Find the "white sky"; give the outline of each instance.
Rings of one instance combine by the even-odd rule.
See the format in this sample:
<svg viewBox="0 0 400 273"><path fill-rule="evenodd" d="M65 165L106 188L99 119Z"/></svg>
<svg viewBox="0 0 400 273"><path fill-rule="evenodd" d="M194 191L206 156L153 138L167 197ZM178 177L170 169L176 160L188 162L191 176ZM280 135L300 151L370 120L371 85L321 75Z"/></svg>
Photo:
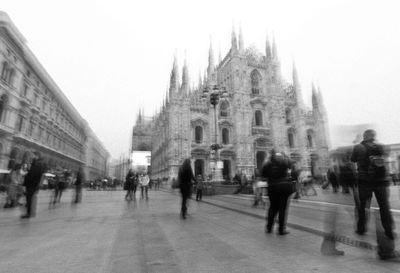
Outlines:
<svg viewBox="0 0 400 273"><path fill-rule="evenodd" d="M220 48L223 56L229 51L232 23L238 28L240 22L244 37L245 46L254 45L264 53L266 33L275 34L284 77L291 82L291 67L294 59L302 85L305 102L311 103L311 82L315 81L321 86L331 125L336 124L374 123L378 125L378 137L381 142L390 143L400 142L400 124L398 117L400 102L400 2L396 1L290 1L286 0L272 1L263 0L259 1L181 1L173 0L147 1L115 0L111 1L77 0L62 1L46 0L25 1L11 0L0 0L0 9L7 12L17 27L28 41L28 45L42 64L79 112L88 122L114 158L129 151L130 135L139 107L144 107L146 115L152 115L161 104L168 83L174 53L177 52L180 68L183 63L185 49L191 78L196 84L201 71L207 66L209 44L211 35L216 61Z"/></svg>

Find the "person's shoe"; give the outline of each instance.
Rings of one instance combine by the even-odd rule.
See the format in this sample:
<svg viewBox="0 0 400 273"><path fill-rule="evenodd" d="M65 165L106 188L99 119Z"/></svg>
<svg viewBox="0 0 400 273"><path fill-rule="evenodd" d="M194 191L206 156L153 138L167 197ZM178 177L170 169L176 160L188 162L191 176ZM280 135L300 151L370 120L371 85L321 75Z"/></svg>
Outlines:
<svg viewBox="0 0 400 273"><path fill-rule="evenodd" d="M338 250L334 248L330 250L327 250L321 251L322 254L328 256L339 256L344 255L344 251L342 251Z"/></svg>
<svg viewBox="0 0 400 273"><path fill-rule="evenodd" d="M26 215L23 215L19 218L23 219L27 219L30 218L30 215L24 214Z"/></svg>
<svg viewBox="0 0 400 273"><path fill-rule="evenodd" d="M360 230L358 229L354 232L357 234L361 236L364 236L365 235L365 231L364 230Z"/></svg>
<svg viewBox="0 0 400 273"><path fill-rule="evenodd" d="M286 235L290 233L289 231L283 230L284 231L280 231L279 230L278 235Z"/></svg>
<svg viewBox="0 0 400 273"><path fill-rule="evenodd" d="M400 256L398 252L394 251L393 252L386 254L379 254L378 252L378 256L380 260L392 260L396 259L396 260L400 259Z"/></svg>
<svg viewBox="0 0 400 273"><path fill-rule="evenodd" d="M269 234L272 233L272 227L268 227L266 224L265 229L265 233Z"/></svg>

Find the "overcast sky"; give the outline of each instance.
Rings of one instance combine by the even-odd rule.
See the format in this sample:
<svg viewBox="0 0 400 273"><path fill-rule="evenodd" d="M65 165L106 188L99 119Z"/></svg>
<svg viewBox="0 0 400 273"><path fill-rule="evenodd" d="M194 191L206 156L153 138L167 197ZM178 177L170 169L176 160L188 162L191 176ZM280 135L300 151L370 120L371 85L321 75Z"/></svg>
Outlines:
<svg viewBox="0 0 400 273"><path fill-rule="evenodd" d="M60 1L48 0L23 1L13 0L1 0L0 9L7 12L17 27L25 37L32 51L79 112L88 122L114 158L129 150L130 134L139 108L143 106L146 115L152 115L161 104L168 82L175 51L181 68L186 53L191 80L197 84L199 73L206 69L211 36L216 60L220 49L224 58L229 49L232 24L238 29L240 23L244 36L245 46L254 46L264 53L266 34L275 34L284 77L291 81L292 62L296 63L306 103L311 102L311 81L320 85L329 116L330 125L341 124L375 123L379 128L378 139L386 143L400 142L400 124L398 116L400 104L400 4L395 1L266 1L180 1L174 0L147 1L115 0L111 1L77 0Z"/></svg>

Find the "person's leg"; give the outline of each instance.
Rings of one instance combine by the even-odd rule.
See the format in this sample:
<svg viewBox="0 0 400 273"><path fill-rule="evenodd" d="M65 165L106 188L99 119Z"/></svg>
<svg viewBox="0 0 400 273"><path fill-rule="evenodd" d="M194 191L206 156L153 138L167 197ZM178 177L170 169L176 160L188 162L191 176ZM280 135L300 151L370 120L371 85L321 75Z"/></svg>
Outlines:
<svg viewBox="0 0 400 273"><path fill-rule="evenodd" d="M32 208L33 195L33 191L29 190L28 190L26 194L26 210L27 208L26 214L25 216L29 217L31 216Z"/></svg>
<svg viewBox="0 0 400 273"><path fill-rule="evenodd" d="M279 196L278 212L279 214L279 233L281 234L285 233L286 229L286 221L287 209L288 199L289 195L285 194L283 194Z"/></svg>
<svg viewBox="0 0 400 273"><path fill-rule="evenodd" d="M181 211L181 215L184 220L186 218L187 208L186 206L187 196L183 194L182 197Z"/></svg>
<svg viewBox="0 0 400 273"><path fill-rule="evenodd" d="M148 190L149 186L145 186L145 196L147 200L148 198Z"/></svg>
<svg viewBox="0 0 400 273"><path fill-rule="evenodd" d="M275 217L278 212L279 199L277 199L277 197L275 193L270 193L269 197L270 201L270 204L268 212L266 231L269 232L271 232L274 224Z"/></svg>
<svg viewBox="0 0 400 273"><path fill-rule="evenodd" d="M199 199L201 202L202 198L202 189L200 189L199 192Z"/></svg>
<svg viewBox="0 0 400 273"><path fill-rule="evenodd" d="M196 201L199 201L200 190L198 189L197 188L196 195Z"/></svg>
<svg viewBox="0 0 400 273"><path fill-rule="evenodd" d="M133 199L136 199L136 195L137 185L133 185Z"/></svg>
<svg viewBox="0 0 400 273"><path fill-rule="evenodd" d="M366 209L367 204L371 202L370 201L372 196L372 189L368 187L363 186L359 186L359 193L360 205L358 211L357 233L361 235L365 233L366 229L367 222Z"/></svg>
<svg viewBox="0 0 400 273"><path fill-rule="evenodd" d="M144 188L145 187L141 186L141 197L143 200L144 196Z"/></svg>
<svg viewBox="0 0 400 273"><path fill-rule="evenodd" d="M386 187L375 187L374 190L375 197L378 203L380 211L380 216L382 225L385 231L386 236L390 239L394 239L393 230L393 220L392 215L390 210L389 197L389 189Z"/></svg>

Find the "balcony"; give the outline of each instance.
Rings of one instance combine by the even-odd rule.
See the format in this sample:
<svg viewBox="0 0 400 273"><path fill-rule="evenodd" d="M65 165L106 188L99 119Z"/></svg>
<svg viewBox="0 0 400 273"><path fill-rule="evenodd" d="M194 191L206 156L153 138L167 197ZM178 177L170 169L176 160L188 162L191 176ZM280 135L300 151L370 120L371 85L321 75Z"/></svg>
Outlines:
<svg viewBox="0 0 400 273"><path fill-rule="evenodd" d="M258 135L269 136L270 134L270 129L269 127L261 126L254 126L253 124L252 131L252 135Z"/></svg>

